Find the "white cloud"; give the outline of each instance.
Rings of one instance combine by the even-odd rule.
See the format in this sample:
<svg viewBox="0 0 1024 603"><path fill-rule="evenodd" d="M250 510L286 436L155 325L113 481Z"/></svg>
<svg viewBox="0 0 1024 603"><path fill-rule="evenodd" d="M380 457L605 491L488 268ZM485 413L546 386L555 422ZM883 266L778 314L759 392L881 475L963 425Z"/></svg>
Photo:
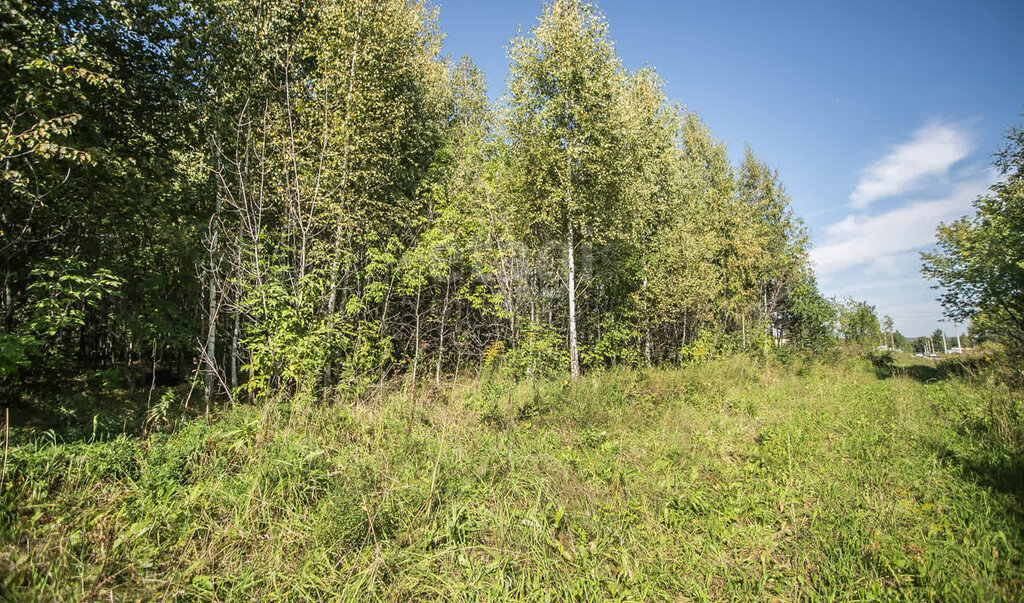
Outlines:
<svg viewBox="0 0 1024 603"><path fill-rule="evenodd" d="M931 176L945 175L952 166L969 155L972 149L971 137L961 124L936 123L919 128L910 140L892 148L887 155L865 169L855 189L850 196L851 206L860 210L876 200L905 193Z"/></svg>
<svg viewBox="0 0 1024 603"><path fill-rule="evenodd" d="M896 328L906 336L911 338L916 336L929 335L937 328L942 328L952 334L956 328L962 333L964 328L959 326L954 327L952 323L944 322L941 305L937 301L930 300L900 304L894 304L887 307L887 313L894 318Z"/></svg>
<svg viewBox="0 0 1024 603"><path fill-rule="evenodd" d="M851 215L827 228L825 242L811 251L811 259L816 265L818 274L824 277L861 265L867 265L873 274L893 275L899 271L892 269L906 263L900 261L905 254L924 248L934 242L935 230L940 222L952 220L970 211L972 201L978 196L985 193L988 187L997 177L989 170L984 177L962 183L946 198L913 202L885 213L873 216Z"/></svg>
<svg viewBox="0 0 1024 603"><path fill-rule="evenodd" d="M887 290L896 290L911 285L919 284L921 280L920 276L905 276L901 278L892 278L888 279L850 284L844 282L840 283L836 283L836 295L843 297L850 296L868 291Z"/></svg>
<svg viewBox="0 0 1024 603"><path fill-rule="evenodd" d="M920 267L920 260L917 251L911 251L888 255L884 255L874 258L870 264L869 271L874 274L881 276L894 276L917 273Z"/></svg>

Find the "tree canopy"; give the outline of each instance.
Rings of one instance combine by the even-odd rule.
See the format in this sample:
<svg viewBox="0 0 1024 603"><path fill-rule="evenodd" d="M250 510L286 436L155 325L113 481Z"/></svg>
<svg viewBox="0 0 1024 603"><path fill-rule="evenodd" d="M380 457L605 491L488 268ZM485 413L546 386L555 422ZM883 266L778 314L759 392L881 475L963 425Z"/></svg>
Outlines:
<svg viewBox="0 0 1024 603"><path fill-rule="evenodd" d="M807 257L807 236L778 173L748 148L738 166L699 116L668 100L655 69L627 70L616 56L608 22L595 5L579 0L547 2L537 22L509 45L510 76L501 102L489 102L482 72L468 60L443 56L435 7L413 0L279 2L208 0L190 3L15 0L3 15L3 113L0 257L4 272L0 375L5 393L16 396L15 384L78 372L122 370L127 384L157 370L202 384L206 396L236 401L284 394L316 399L357 397L391 377L447 374L497 363L516 376L690 360L732 349L761 354L788 344L814 349L827 345L835 329L835 311L818 290Z"/></svg>

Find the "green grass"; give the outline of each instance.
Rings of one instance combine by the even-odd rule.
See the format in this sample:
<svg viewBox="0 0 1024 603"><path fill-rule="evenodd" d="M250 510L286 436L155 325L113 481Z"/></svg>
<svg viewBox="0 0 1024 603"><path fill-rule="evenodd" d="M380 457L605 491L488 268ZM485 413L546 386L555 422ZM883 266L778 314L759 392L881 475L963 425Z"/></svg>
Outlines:
<svg viewBox="0 0 1024 603"><path fill-rule="evenodd" d="M977 380L918 378L904 370L889 378L866 361L797 369L734 358L672 370L605 372L568 385L560 381L536 383L465 382L446 390L422 390L415 405L401 392L355 406L282 404L224 410L211 424L196 418L142 439L128 436L66 442L20 430L9 452L0 513L0 573L4 599L98 600L184 598L203 600L311 599L456 600L738 600L855 599L1018 600L1024 592L1024 517L1022 473L1021 400L1013 391Z"/></svg>

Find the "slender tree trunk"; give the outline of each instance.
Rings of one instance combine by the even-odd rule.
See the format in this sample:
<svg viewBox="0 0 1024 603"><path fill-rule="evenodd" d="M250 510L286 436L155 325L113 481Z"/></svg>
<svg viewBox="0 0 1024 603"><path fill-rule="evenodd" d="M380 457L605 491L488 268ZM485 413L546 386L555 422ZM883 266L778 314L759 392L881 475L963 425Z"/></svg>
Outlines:
<svg viewBox="0 0 1024 603"><path fill-rule="evenodd" d="M682 326L682 334L681 343L677 349L677 363L682 364L683 357L681 347L687 343L688 327L689 324L687 319L684 318Z"/></svg>
<svg viewBox="0 0 1024 603"><path fill-rule="evenodd" d="M156 374L157 368L157 339L154 337L152 352L152 361L151 382L147 398L147 420L148 418L151 407L152 396L155 389Z"/></svg>
<svg viewBox="0 0 1024 603"><path fill-rule="evenodd" d="M414 343L414 355L412 373L412 380L413 394L415 395L418 364L420 353L421 323L421 314L420 312L422 283L418 283L415 305L415 320Z"/></svg>
<svg viewBox="0 0 1024 603"><path fill-rule="evenodd" d="M9 269L5 271L4 286L4 309L3 324L5 328L10 329L12 328L13 305L13 296L10 283L12 273Z"/></svg>
<svg viewBox="0 0 1024 603"><path fill-rule="evenodd" d="M534 265L533 269L527 268L530 272L529 282L530 290L530 319L531 325L535 325L537 318L537 301L539 297L539 288L537 281L536 267Z"/></svg>
<svg viewBox="0 0 1024 603"><path fill-rule="evenodd" d="M238 386L237 370L238 360L238 346L240 334L240 313L237 309L234 314L234 320L230 350L230 382L232 390Z"/></svg>
<svg viewBox="0 0 1024 603"><path fill-rule="evenodd" d="M446 314L448 309L450 293L451 279L450 273L446 281L446 287L444 300L441 311L439 325L439 333L437 357L437 361L435 371L435 385L440 385L440 379L441 367L443 359L444 349L444 331Z"/></svg>
<svg viewBox="0 0 1024 603"><path fill-rule="evenodd" d="M342 158L340 191L345 196L349 178L349 157L351 146L351 140L348 130L350 126L351 112L355 82L355 67L360 42L359 33L359 22L357 17L355 36L350 61L350 69L347 93L345 99L345 110L343 126L345 131L346 141ZM336 306L338 282L341 259L341 245L344 233L344 225L339 211L334 240L335 252L331 267L330 288L328 303L328 314L333 315Z"/></svg>
<svg viewBox="0 0 1024 603"><path fill-rule="evenodd" d="M411 387L409 404L410 408L406 432L406 438L410 436L413 423L415 419L415 414L417 403L417 376L418 364L420 353L420 330L421 326L420 311L422 282L417 283L417 290L415 306L415 329L414 336L415 342L413 364L411 378Z"/></svg>
<svg viewBox="0 0 1024 603"><path fill-rule="evenodd" d="M207 403L212 396L215 385L215 374L217 307L216 251L218 246L219 220L221 205L221 200L218 192L215 204L215 212L211 218L210 227L211 234L208 263L208 326L204 348L205 373L204 378L204 396Z"/></svg>
<svg viewBox="0 0 1024 603"><path fill-rule="evenodd" d="M351 146L351 139L349 131L355 81L355 66L359 48L359 19L357 14L355 36L350 61L348 88L345 99L344 129L346 137L342 160L340 189L343 199L347 198L347 190L350 173L349 166L349 157ZM344 232L344 226L341 213L344 209L344 205L339 209L334 238L334 254L330 270L329 295L327 312L331 326L333 330L342 255L342 243ZM332 377L330 360L328 360L325 370L325 385L329 386Z"/></svg>
<svg viewBox="0 0 1024 603"><path fill-rule="evenodd" d="M575 244L573 224L570 216L568 227L568 236L567 240L568 256L567 266L568 270L568 295L569 327L570 374L573 379L577 378L580 373L576 318L576 308L575 259L574 248Z"/></svg>
<svg viewBox="0 0 1024 603"><path fill-rule="evenodd" d="M650 324L650 313L648 312L644 319L645 330L644 341L644 353L647 366L651 368L653 357L653 342ZM645 264L644 269L643 289L646 297L646 293L648 286L647 268Z"/></svg>
<svg viewBox="0 0 1024 603"><path fill-rule="evenodd" d="M772 334L771 329L771 322L769 318L767 295L767 289L766 286L763 290L764 315L765 319L765 334L766 338L765 343L765 350L767 351Z"/></svg>

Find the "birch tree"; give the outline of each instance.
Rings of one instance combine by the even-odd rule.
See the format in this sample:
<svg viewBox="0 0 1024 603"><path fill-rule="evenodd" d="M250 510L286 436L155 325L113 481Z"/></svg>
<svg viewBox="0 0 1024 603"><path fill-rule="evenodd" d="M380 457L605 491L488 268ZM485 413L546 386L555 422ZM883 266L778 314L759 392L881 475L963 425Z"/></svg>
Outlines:
<svg viewBox="0 0 1024 603"><path fill-rule="evenodd" d="M748 309L760 309L751 314L762 316L764 328L770 332L779 318L780 304L786 297L785 292L795 285L807 263L808 237L802 221L793 214L789 199L778 173L756 157L748 145L737 177L737 194L741 207L748 217L747 229L753 238L747 258L751 265L748 275Z"/></svg>
<svg viewBox="0 0 1024 603"><path fill-rule="evenodd" d="M607 23L594 6L577 0L555 0L545 6L541 17L529 35L516 37L510 45L510 71L504 129L507 137L508 190L517 219L528 228L536 242L560 241L565 252L564 274L567 297L567 338L570 360L570 374L574 378L581 374L577 322L577 251L581 242L599 242L615 235L622 225L621 184L615 177L616 159L623 128L613 106L622 85L623 71L608 35Z"/></svg>

